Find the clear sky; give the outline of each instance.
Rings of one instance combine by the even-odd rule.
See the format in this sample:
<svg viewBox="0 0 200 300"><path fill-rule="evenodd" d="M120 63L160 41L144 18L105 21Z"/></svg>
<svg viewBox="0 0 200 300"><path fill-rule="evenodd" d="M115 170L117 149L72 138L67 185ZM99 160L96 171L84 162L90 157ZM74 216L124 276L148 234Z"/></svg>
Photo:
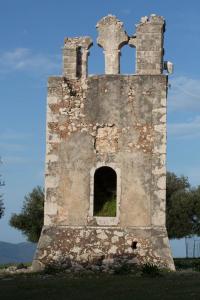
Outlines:
<svg viewBox="0 0 200 300"><path fill-rule="evenodd" d="M104 73L103 50L95 45L97 35L95 25L104 16L110 13L115 15L123 22L128 35L135 34L135 24L139 22L141 16L149 15L153 13L164 16L166 20L165 45L165 60L173 61L175 68L174 74L169 77L171 86L168 99L168 143L167 164L168 170L188 176L192 185L200 185L200 64L200 0L164 0L95 0L78 0L74 1L60 0L0 0L0 117L1 122L0 131L0 152L3 162L0 171L7 185L3 188L6 210L5 216L0 221L0 241L19 242L26 240L21 234L8 226L8 221L12 213L20 211L25 194L29 192L37 185L43 185L44 177L45 135L46 85L47 76L61 74L62 70L61 62L62 62L61 50L65 36L73 36L90 35L94 42L89 59L89 73ZM134 62L135 56L134 49L126 47L122 51L122 73L134 73Z"/></svg>

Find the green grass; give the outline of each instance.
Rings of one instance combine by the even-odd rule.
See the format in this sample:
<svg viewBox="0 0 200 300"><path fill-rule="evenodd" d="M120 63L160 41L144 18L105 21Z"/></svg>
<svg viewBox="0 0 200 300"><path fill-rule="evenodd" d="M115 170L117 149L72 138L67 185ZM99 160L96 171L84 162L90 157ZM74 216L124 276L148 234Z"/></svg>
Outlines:
<svg viewBox="0 0 200 300"><path fill-rule="evenodd" d="M96 216L104 216L115 217L116 215L116 200L114 197L113 199L105 201L105 202L101 208L101 209L96 212L95 215Z"/></svg>
<svg viewBox="0 0 200 300"><path fill-rule="evenodd" d="M91 300L114 300L130 300L134 299L138 300L142 299L155 300L170 300L174 299L185 300L193 300L200 299L200 272L184 272L182 273L179 272L175 273L171 273L158 277L153 278L147 277L143 277L115 275L106 275L78 277L71 277L67 275L60 274L55 276L33 275L19 275L14 277L0 278L0 298L3 300L41 300L55 300Z"/></svg>

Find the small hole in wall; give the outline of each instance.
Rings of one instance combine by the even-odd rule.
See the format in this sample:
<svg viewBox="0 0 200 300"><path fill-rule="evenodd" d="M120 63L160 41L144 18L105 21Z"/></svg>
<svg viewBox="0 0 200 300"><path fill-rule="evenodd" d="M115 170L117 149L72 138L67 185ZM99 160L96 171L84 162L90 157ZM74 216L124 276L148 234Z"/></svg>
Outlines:
<svg viewBox="0 0 200 300"><path fill-rule="evenodd" d="M133 241L131 247L133 250L137 249L137 241Z"/></svg>

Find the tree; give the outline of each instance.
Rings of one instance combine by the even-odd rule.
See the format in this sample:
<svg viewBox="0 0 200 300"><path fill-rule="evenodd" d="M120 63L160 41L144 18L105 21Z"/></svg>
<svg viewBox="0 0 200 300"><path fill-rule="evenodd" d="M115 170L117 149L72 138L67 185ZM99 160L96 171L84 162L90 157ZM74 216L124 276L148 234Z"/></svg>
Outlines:
<svg viewBox="0 0 200 300"><path fill-rule="evenodd" d="M43 225L44 205L44 190L40 187L38 186L32 190L32 192L25 196L21 213L12 215L10 221L10 225L15 228L21 230L27 237L28 241L33 242L37 242L40 236L41 230Z"/></svg>
<svg viewBox="0 0 200 300"><path fill-rule="evenodd" d="M193 235L197 235L200 236L200 186L196 187L198 188L194 188L191 190L193 206L192 219L192 231Z"/></svg>
<svg viewBox="0 0 200 300"><path fill-rule="evenodd" d="M171 208L166 211L168 211L167 216L167 226L168 234L169 238L180 238L185 237L192 234L193 230L193 225L194 205L192 195L190 191L187 191L181 190L179 191L178 191L172 195L170 200L171 202L170 207Z"/></svg>
<svg viewBox="0 0 200 300"><path fill-rule="evenodd" d="M1 218L4 214L5 207L4 206L3 200L3 196L4 195L0 194L0 220ZM1 174L0 176L0 187L4 186L4 182L1 181ZM2 163L0 158L0 165Z"/></svg>
<svg viewBox="0 0 200 300"><path fill-rule="evenodd" d="M169 238L180 238L186 236L190 233L191 229L189 222L190 198L191 200L190 193L190 185L187 177L183 176L178 177L175 173L171 172L167 172L166 191L166 225L168 233Z"/></svg>
<svg viewBox="0 0 200 300"><path fill-rule="evenodd" d="M177 192L184 191L188 190L190 187L190 185L187 177L183 176L183 175L179 177L174 173L172 172L167 172L167 174L166 181L167 179L166 186L166 196L167 206L169 207L171 203L170 198L171 200L172 195L173 195Z"/></svg>
<svg viewBox="0 0 200 300"><path fill-rule="evenodd" d="M5 209L2 198L2 195L0 195L0 218L4 215L4 211Z"/></svg>
<svg viewBox="0 0 200 300"><path fill-rule="evenodd" d="M173 173L169 172L167 173L166 198L166 224L169 238L181 238L195 234L200 235L200 187L196 188L191 188L187 177L183 176L179 177Z"/></svg>

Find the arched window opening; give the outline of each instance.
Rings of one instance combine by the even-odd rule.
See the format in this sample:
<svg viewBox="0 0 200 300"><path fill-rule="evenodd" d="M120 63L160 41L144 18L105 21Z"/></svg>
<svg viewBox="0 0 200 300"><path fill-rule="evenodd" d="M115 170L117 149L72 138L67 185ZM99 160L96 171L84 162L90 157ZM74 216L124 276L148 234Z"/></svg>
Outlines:
<svg viewBox="0 0 200 300"><path fill-rule="evenodd" d="M121 48L120 63L120 74L135 74L136 56L136 49L127 45L125 45L125 46Z"/></svg>
<svg viewBox="0 0 200 300"><path fill-rule="evenodd" d="M94 43L95 44L91 47L89 52L90 52L88 59L88 75L95 74L105 74L105 59L103 51L103 49L96 44Z"/></svg>
<svg viewBox="0 0 200 300"><path fill-rule="evenodd" d="M95 171L94 178L94 212L94 216L109 217L116 217L116 210L117 204L116 206L117 200L116 202L117 196L117 177L116 173L112 168L106 166L102 167L101 167Z"/></svg>

